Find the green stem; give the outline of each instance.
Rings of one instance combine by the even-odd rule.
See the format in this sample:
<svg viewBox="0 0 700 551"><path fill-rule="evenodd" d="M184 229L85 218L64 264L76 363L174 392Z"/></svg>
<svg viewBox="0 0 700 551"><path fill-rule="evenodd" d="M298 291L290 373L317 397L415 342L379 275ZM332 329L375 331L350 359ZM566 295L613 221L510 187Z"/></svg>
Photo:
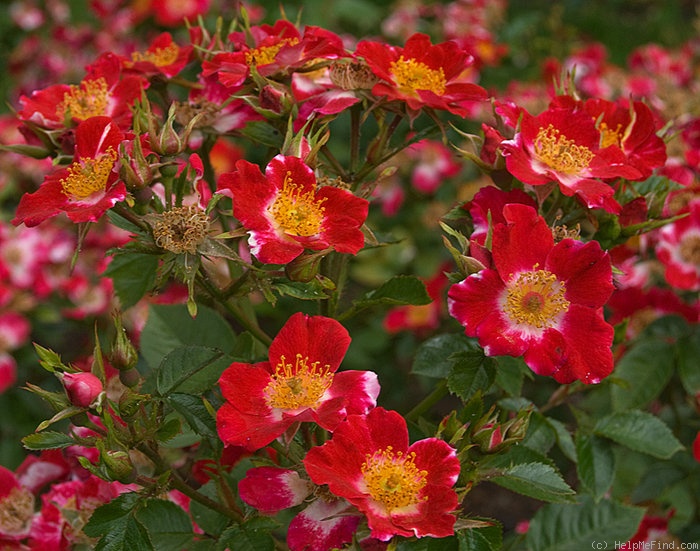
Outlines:
<svg viewBox="0 0 700 551"><path fill-rule="evenodd" d="M445 378L438 383L435 389L404 416L407 421L415 421L422 415L428 411L443 398L448 394L447 382Z"/></svg>
<svg viewBox="0 0 700 551"><path fill-rule="evenodd" d="M220 290L205 277L200 274L198 277L198 281L215 301L219 303L247 330L262 343L267 346L271 345L272 338L260 328L256 321L249 318L238 305L225 298Z"/></svg>
<svg viewBox="0 0 700 551"><path fill-rule="evenodd" d="M243 522L243 516L238 512L222 505L197 491L190 486L175 472L171 470L170 485L171 487L178 490L191 499L239 523Z"/></svg>

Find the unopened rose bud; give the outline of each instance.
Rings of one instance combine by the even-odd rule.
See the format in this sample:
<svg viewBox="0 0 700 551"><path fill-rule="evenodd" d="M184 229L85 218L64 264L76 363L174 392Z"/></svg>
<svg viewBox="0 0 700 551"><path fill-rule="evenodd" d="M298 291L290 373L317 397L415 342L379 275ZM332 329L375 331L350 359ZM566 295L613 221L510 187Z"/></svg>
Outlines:
<svg viewBox="0 0 700 551"><path fill-rule="evenodd" d="M314 253L306 255L301 255L293 260L285 266L285 273L290 280L301 282L309 282L315 278L319 270L321 259L326 255L328 251L322 251L319 253Z"/></svg>
<svg viewBox="0 0 700 551"><path fill-rule="evenodd" d="M79 407L90 407L97 402L104 389L103 385L99 378L93 374L88 372L81 372L77 373L67 373L63 374L63 383L67 394L72 404Z"/></svg>
<svg viewBox="0 0 700 551"><path fill-rule="evenodd" d="M133 482L136 477L136 472L128 453L124 451L113 450L102 452L100 457L101 461L104 466L106 473L111 480L120 482L126 484Z"/></svg>
<svg viewBox="0 0 700 551"><path fill-rule="evenodd" d="M116 331L109 357L110 362L112 366L121 371L125 371L134 368L138 360L138 353L128 337L119 316L115 314L113 317Z"/></svg>

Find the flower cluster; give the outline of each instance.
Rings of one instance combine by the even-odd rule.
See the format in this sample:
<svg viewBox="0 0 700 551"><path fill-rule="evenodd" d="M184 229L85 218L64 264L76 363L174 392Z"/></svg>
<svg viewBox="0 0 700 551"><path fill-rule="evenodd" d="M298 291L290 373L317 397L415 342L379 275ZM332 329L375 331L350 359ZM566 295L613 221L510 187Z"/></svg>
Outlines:
<svg viewBox="0 0 700 551"><path fill-rule="evenodd" d="M89 6L107 28L79 36L69 33L55 1L42 10L17 5L12 14L20 27L59 25L47 43L28 43L17 52L14 116L2 119L0 169L8 221L0 224L0 399L15 400L18 379L47 406L19 438L30 454L0 469L0 543L9 549L127 548L150 549L423 549L429 537L450 548L499 549L504 542L529 549L581 544L563 525L580 515L581 533L613 533L618 541L648 541L653 518L662 519L663 529L692 535L694 489L700 478L698 458L700 274L700 119L667 86L697 91L698 44L691 42L678 53L648 47L635 50L624 70L606 62L604 48L596 44L544 63L545 81L496 87L485 70L508 62L508 47L494 38L506 15L505 3L463 0L419 7L399 2L374 33L357 37L271 15L252 2L224 6L215 0L98 0ZM517 493L546 503L523 528L501 524L480 496L483 490ZM30 65L21 61L52 49L79 49L72 63ZM617 480L616 456L638 455L633 473ZM654 474L661 461L671 474L659 483ZM687 475L693 484L673 485Z"/></svg>

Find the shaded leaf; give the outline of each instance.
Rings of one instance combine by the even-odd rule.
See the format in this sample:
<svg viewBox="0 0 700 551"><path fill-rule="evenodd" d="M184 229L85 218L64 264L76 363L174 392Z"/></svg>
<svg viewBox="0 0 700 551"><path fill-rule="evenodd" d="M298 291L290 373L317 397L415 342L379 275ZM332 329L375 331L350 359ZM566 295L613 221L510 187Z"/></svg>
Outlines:
<svg viewBox="0 0 700 551"><path fill-rule="evenodd" d="M633 450L663 459L667 459L684 448L668 427L660 419L649 413L637 410L616 412L599 420L595 425L594 433L612 440Z"/></svg>

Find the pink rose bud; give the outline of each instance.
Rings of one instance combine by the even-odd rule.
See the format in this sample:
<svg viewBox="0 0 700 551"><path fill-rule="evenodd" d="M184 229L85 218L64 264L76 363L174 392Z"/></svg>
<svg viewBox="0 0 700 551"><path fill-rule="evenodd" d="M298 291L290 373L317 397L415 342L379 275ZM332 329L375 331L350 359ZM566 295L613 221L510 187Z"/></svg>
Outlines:
<svg viewBox="0 0 700 551"><path fill-rule="evenodd" d="M63 377L63 383L71 403L76 406L83 407L90 407L104 390L103 385L99 378L93 374L88 372L80 372L78 373L65 373Z"/></svg>

